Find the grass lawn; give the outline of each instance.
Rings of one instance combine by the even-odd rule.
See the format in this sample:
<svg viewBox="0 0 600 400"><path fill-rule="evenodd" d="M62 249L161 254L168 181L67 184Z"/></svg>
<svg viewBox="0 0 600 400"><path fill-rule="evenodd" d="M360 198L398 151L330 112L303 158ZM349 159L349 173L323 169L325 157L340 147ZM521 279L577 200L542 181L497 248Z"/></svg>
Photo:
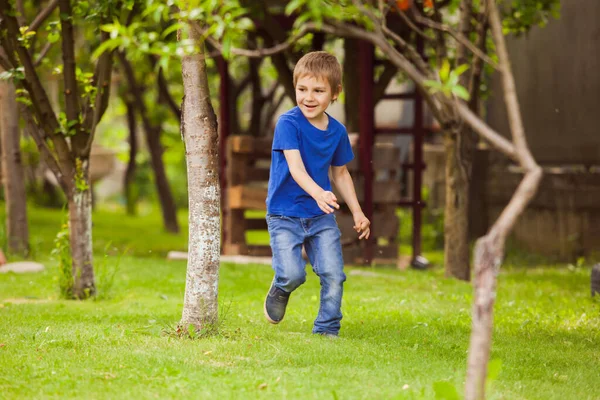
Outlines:
<svg viewBox="0 0 600 400"><path fill-rule="evenodd" d="M165 251L186 249L187 233L175 236L162 233L160 219L155 213L135 220L113 212L99 212L94 215L94 234L97 263L110 271L116 267L120 250L111 250L106 258L103 252L109 242L118 249L130 246L129 252L121 258L109 299L82 302L58 300L57 266L47 257L62 216L56 212L30 207L31 231L36 257L47 265L46 272L28 275L0 274L0 399L83 398L87 399L246 398L339 399L436 399L436 382L447 382L462 393L470 328L471 285L443 278L440 266L426 272L374 268L347 267L341 336L337 341L309 334L318 308L318 280L310 271L307 283L292 295L286 319L277 327L267 323L262 314L262 303L272 277L269 266L222 264L220 285L221 324L218 335L194 340L166 336L181 316L186 263L165 261ZM501 368L488 390L489 399L600 399L600 303L589 297L589 267L543 266L525 268L513 266L500 272L492 357Z"/></svg>

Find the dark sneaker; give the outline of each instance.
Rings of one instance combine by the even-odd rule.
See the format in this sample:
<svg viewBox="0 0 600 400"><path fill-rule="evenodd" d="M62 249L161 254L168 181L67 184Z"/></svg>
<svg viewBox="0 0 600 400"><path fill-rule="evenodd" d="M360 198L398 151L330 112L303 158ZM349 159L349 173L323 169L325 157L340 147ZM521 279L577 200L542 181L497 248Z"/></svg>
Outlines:
<svg viewBox="0 0 600 400"><path fill-rule="evenodd" d="M284 317L286 309L290 294L272 285L265 300L264 307L264 313L266 318L270 323L274 324L278 324Z"/></svg>
<svg viewBox="0 0 600 400"><path fill-rule="evenodd" d="M317 335L329 338L330 339L337 339L340 337L337 334L325 332L318 332Z"/></svg>

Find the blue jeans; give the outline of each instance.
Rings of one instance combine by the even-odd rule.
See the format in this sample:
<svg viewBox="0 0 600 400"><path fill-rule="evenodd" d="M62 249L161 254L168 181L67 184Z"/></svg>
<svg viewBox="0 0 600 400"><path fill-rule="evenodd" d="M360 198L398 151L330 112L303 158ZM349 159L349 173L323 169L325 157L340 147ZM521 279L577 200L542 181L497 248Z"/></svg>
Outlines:
<svg viewBox="0 0 600 400"><path fill-rule="evenodd" d="M313 333L323 333L338 334L342 317L341 308L341 303L343 291L343 283L346 279L343 269L343 262L340 238L341 236L334 214L328 214L311 218L302 218L268 214L266 218L270 237L270 243L273 255L273 267L275 274L274 285L283 290L290 293L306 281L305 262L301 256L303 243L314 272L319 276L321 287L319 312L314 324Z"/></svg>

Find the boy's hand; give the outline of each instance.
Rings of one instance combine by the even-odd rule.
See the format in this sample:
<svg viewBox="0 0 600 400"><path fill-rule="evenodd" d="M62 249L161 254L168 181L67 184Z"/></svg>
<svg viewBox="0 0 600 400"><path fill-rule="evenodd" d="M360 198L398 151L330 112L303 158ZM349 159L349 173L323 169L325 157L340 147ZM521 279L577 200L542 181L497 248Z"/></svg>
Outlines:
<svg viewBox="0 0 600 400"><path fill-rule="evenodd" d="M335 210L340 208L339 204L337 203L337 199L335 195L330 191L322 191L315 199L320 209L327 214L333 213Z"/></svg>
<svg viewBox="0 0 600 400"><path fill-rule="evenodd" d="M360 213L353 214L354 224L354 228L359 234L359 240L368 239L370 235L370 222L362 212L358 212Z"/></svg>

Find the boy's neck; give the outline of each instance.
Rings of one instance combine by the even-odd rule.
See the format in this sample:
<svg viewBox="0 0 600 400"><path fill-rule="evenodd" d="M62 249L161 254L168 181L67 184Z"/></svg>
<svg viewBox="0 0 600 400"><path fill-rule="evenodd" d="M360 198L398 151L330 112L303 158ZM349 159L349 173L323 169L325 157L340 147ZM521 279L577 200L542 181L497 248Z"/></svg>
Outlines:
<svg viewBox="0 0 600 400"><path fill-rule="evenodd" d="M329 122L329 117L324 111L321 115L314 118L308 119L309 123L318 129L323 130L323 131L327 130Z"/></svg>

